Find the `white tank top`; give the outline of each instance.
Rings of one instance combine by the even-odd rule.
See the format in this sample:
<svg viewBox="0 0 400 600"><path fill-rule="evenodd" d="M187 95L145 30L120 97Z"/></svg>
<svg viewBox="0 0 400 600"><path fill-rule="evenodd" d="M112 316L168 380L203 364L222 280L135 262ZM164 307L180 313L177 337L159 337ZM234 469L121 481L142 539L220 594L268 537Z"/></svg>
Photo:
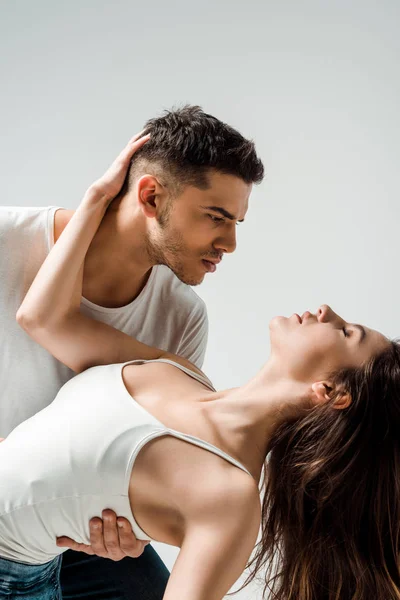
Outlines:
<svg viewBox="0 0 400 600"><path fill-rule="evenodd" d="M0 446L0 557L30 564L43 564L66 550L56 546L56 537L67 536L79 543L90 544L89 520L107 508L114 510L118 516L128 518L137 539L152 540L137 524L131 511L128 493L130 478L136 457L145 444L160 436L169 435L186 441L218 455L250 474L242 464L210 443L166 427L131 397L122 379L122 370L125 365L156 361L135 360L125 363L94 367L76 376L63 386L52 403L41 411L16 427ZM173 365L214 390L209 380L174 362L164 359L159 360Z"/></svg>

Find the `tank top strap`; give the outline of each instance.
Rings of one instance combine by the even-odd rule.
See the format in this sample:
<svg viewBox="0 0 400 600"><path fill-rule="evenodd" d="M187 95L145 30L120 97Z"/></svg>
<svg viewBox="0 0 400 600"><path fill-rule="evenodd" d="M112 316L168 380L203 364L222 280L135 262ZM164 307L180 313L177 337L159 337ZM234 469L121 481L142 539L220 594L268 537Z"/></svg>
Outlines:
<svg viewBox="0 0 400 600"><path fill-rule="evenodd" d="M247 473L253 478L252 474L249 471L245 466L222 450L218 448L212 444L194 436L176 431L172 429L168 428L168 432L173 436L179 438L192 444L200 447L213 453L218 455Z"/></svg>
<svg viewBox="0 0 400 600"><path fill-rule="evenodd" d="M173 366L179 369L184 372L189 376L195 379L201 383L205 385L212 391L216 391L211 382L206 376L205 374L200 374L174 361L167 359L160 358L158 359L152 359L148 360L142 359L138 359L126 362L121 365L121 369L125 366L132 364L141 364L155 362L162 362Z"/></svg>

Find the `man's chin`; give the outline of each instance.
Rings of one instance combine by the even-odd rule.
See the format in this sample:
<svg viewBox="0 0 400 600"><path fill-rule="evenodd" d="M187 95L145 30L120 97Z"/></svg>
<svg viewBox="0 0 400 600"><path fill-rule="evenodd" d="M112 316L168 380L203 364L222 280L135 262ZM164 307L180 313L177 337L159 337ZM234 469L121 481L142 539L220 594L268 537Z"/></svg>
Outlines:
<svg viewBox="0 0 400 600"><path fill-rule="evenodd" d="M176 270L170 267L171 269L180 281L188 285L192 286L196 286L202 283L204 279L205 275L206 274L198 275L197 275L185 273L179 270Z"/></svg>
<svg viewBox="0 0 400 600"><path fill-rule="evenodd" d="M200 285L203 281L205 276L200 277L186 276L181 276L181 277L177 275L180 280L181 281L186 284L191 286L195 286Z"/></svg>

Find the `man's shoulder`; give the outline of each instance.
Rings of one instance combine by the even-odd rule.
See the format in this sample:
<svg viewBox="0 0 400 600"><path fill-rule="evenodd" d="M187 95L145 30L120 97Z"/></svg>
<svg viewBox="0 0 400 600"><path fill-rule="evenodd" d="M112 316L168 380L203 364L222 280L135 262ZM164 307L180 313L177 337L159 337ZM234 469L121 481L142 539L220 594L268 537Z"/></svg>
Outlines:
<svg viewBox="0 0 400 600"><path fill-rule="evenodd" d="M207 312L204 300L196 293L192 287L182 282L167 266L161 265L157 265L154 280L154 285L158 287L158 291L165 302L169 302L170 298L173 299L179 309L187 309L188 312L193 313L198 316L205 315Z"/></svg>

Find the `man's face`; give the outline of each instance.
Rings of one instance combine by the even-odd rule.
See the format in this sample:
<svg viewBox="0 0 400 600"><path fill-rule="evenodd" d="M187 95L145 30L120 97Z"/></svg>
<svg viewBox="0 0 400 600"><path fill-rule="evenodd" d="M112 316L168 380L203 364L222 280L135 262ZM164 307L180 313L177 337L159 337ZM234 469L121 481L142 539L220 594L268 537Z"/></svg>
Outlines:
<svg viewBox="0 0 400 600"><path fill-rule="evenodd" d="M181 194L174 199L157 217L157 225L149 231L147 241L148 251L155 263L167 265L182 282L191 285L201 284L207 272L215 272L217 264L225 253L233 252L236 247L236 229L238 221L242 221L247 211L249 198L252 186L235 176L215 172L211 172L208 177L210 186L206 191L192 186L186 186Z"/></svg>

